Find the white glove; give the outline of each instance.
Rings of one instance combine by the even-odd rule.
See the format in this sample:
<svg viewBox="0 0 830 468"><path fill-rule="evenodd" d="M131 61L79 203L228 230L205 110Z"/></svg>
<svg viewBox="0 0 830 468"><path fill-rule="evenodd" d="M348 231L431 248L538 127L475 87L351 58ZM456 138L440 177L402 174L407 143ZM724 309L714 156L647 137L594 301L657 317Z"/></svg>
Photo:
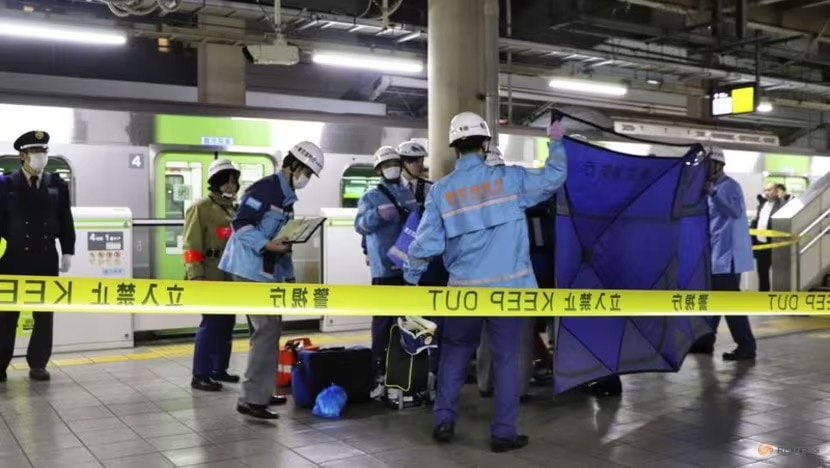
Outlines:
<svg viewBox="0 0 830 468"><path fill-rule="evenodd" d="M63 254L61 258L60 271L64 273L68 272L71 266L71 263L72 255L67 254Z"/></svg>
<svg viewBox="0 0 830 468"><path fill-rule="evenodd" d="M557 120L551 124L548 128L547 134L551 140L559 140L563 138L564 132L564 126L561 120Z"/></svg>
<svg viewBox="0 0 830 468"><path fill-rule="evenodd" d="M394 205L384 205L377 208L378 213L381 218L386 221L390 221L394 219L397 214L397 210Z"/></svg>

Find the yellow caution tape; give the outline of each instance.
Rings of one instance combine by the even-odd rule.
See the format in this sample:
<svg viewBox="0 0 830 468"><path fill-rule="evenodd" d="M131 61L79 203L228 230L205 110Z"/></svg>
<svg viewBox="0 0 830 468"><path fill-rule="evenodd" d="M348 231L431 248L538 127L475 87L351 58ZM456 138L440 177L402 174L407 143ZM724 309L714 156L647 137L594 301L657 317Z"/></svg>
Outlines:
<svg viewBox="0 0 830 468"><path fill-rule="evenodd" d="M830 315L830 293L758 293L754 292L621 290L472 288L443 288L396 286L361 286L306 284L113 279L0 276L0 311L37 310L68 312L156 314L209 314L373 316L401 316L405 315L474 317L478 316L573 317L698 315Z"/></svg>
<svg viewBox="0 0 830 468"><path fill-rule="evenodd" d="M754 236L761 236L769 238L786 238L790 240L765 244L753 245L751 249L755 251L762 250L766 250L789 246L798 244L801 240L800 236L790 233L781 231L771 230L750 229L750 234Z"/></svg>

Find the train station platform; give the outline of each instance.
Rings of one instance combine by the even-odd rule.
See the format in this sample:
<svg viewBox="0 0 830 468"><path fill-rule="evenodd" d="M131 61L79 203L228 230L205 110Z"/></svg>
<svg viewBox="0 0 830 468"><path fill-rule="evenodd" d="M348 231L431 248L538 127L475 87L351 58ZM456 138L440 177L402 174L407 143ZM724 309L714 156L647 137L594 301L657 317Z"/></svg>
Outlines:
<svg viewBox="0 0 830 468"><path fill-rule="evenodd" d="M190 466L221 468L268 467L507 467L634 467L638 468L735 467L830 467L830 372L826 363L830 344L830 320L810 318L754 318L760 353L755 363L725 363L719 355L734 346L723 326L714 356L689 356L679 373L623 376L623 397L598 399L576 392L552 398L548 387L535 387L535 398L522 407L519 428L531 438L529 447L502 455L489 452L488 429L493 403L480 397L474 385L465 387L455 443L438 447L431 439L431 417L428 409L389 410L379 403L347 407L341 420L323 420L290 405L276 408L282 417L275 421L264 422L243 417L234 410L239 385L228 384L220 394L190 390L191 344L143 347L127 352L103 352L54 356L51 382L29 382L24 361L16 358L7 383L0 384L0 467L155 467ZM346 344L366 341L368 334L314 335L315 344ZM237 340L231 368L241 373L245 362L246 341Z"/></svg>

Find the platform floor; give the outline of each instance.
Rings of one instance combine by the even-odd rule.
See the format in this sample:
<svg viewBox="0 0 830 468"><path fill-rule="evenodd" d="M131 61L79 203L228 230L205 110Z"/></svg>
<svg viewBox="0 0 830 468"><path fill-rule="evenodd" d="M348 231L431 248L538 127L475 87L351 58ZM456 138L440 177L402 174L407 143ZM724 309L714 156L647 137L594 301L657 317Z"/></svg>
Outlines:
<svg viewBox="0 0 830 468"><path fill-rule="evenodd" d="M753 364L724 362L719 354L732 348L731 338L722 329L715 357L690 356L679 373L624 376L624 396L599 400L576 393L552 399L547 388L535 388L537 399L523 406L519 428L532 438L529 447L506 454L490 454L487 443L491 401L481 399L472 384L465 388L455 444L437 447L430 438L431 420L428 409L390 411L377 404L350 406L341 421L327 421L289 406L277 407L282 417L274 423L246 419L234 411L238 384L218 394L195 392L189 388L190 356L182 351L187 345L139 349L126 353L55 356L51 382L30 382L19 360L0 390L0 467L158 467L177 466L224 467L459 467L708 467L830 467L830 329L830 320L798 318L757 320L755 324L760 336L758 361ZM232 368L243 370L245 352L234 353ZM346 342L362 334L318 338Z"/></svg>

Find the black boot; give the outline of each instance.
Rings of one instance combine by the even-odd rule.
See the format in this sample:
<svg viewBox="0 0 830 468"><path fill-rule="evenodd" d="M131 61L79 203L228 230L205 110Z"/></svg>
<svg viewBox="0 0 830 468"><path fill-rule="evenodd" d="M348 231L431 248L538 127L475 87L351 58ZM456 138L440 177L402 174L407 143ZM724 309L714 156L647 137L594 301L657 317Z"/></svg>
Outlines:
<svg viewBox="0 0 830 468"><path fill-rule="evenodd" d="M433 434L433 438L436 442L441 443L450 443L454 435L454 425L451 423L442 423L434 428Z"/></svg>
<svg viewBox="0 0 830 468"><path fill-rule="evenodd" d="M194 376L191 381L191 388L198 390L212 392L216 392L221 391L223 387L221 383L215 381L209 377L196 377Z"/></svg>
<svg viewBox="0 0 830 468"><path fill-rule="evenodd" d="M242 414L261 419L278 419L279 415L267 408L267 406L240 402L237 405L237 411Z"/></svg>
<svg viewBox="0 0 830 468"><path fill-rule="evenodd" d="M525 435L519 435L514 439L501 439L495 438L491 439L491 451L497 453L505 452L522 448L528 445L529 441L529 437Z"/></svg>
<svg viewBox="0 0 830 468"><path fill-rule="evenodd" d="M50 375L48 371L44 368L32 368L29 372L30 379L37 381L50 381Z"/></svg>
<svg viewBox="0 0 830 468"><path fill-rule="evenodd" d="M238 383L240 380L240 376L227 373L227 371L223 371L219 372L213 372L211 376L212 379L218 382Z"/></svg>

